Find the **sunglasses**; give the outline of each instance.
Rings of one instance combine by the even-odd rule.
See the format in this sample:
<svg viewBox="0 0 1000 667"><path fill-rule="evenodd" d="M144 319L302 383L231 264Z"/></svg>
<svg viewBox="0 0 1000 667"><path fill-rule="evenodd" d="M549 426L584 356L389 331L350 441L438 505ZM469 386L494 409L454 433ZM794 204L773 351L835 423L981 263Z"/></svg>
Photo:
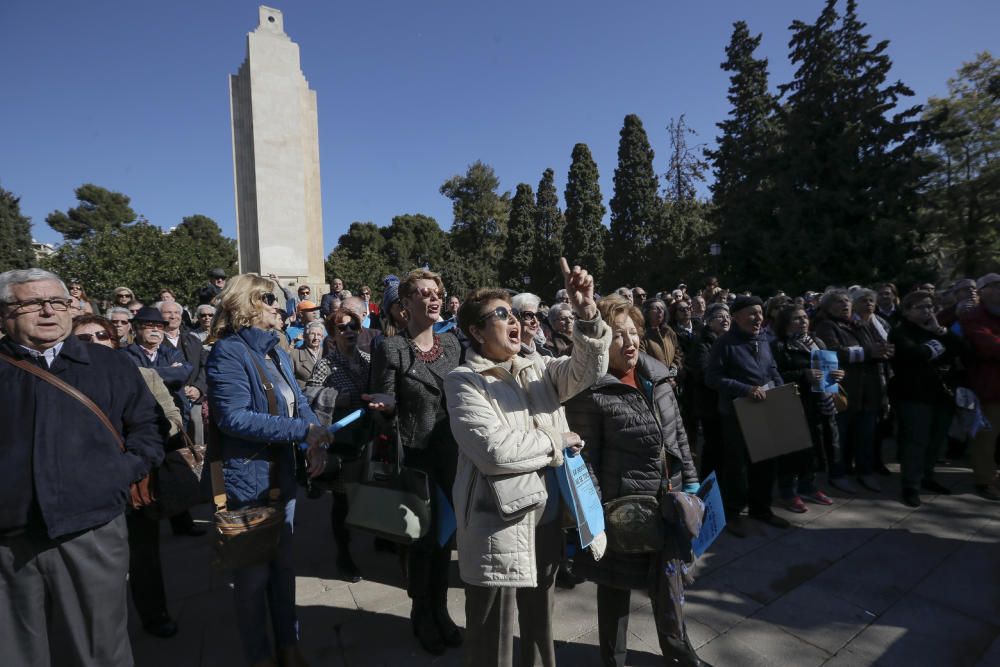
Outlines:
<svg viewBox="0 0 1000 667"><path fill-rule="evenodd" d="M345 333L349 331L358 331L360 327L357 323L352 321L347 323L340 323L336 325L336 330L340 333Z"/></svg>
<svg viewBox="0 0 1000 667"><path fill-rule="evenodd" d="M214 315L211 313L200 313L199 315L198 313L198 318L205 318L212 319Z"/></svg>
<svg viewBox="0 0 1000 667"><path fill-rule="evenodd" d="M478 318L478 322L484 322L492 317L494 317L499 320L506 321L510 321L511 319L515 319L510 309L504 306L500 306L493 309L493 310L483 314Z"/></svg>
<svg viewBox="0 0 1000 667"><path fill-rule="evenodd" d="M144 329L154 329L161 330L165 329L165 325L160 322L150 322L145 321L137 323L139 328Z"/></svg>
<svg viewBox="0 0 1000 667"><path fill-rule="evenodd" d="M443 300L445 295L443 291L435 289L424 287L420 287L415 291L423 298L430 298L432 295L437 297L438 300Z"/></svg>
<svg viewBox="0 0 1000 667"><path fill-rule="evenodd" d="M271 306L275 304L277 300L275 295L271 292L261 293L261 299L266 305Z"/></svg>
<svg viewBox="0 0 1000 667"><path fill-rule="evenodd" d="M530 311L521 311L519 316L522 321L527 320L538 320L538 316L537 313Z"/></svg>
<svg viewBox="0 0 1000 667"><path fill-rule="evenodd" d="M80 340L86 342L90 342L94 340L103 341L107 341L111 339L111 336L105 331L99 331L92 334L86 333L76 334L76 337Z"/></svg>

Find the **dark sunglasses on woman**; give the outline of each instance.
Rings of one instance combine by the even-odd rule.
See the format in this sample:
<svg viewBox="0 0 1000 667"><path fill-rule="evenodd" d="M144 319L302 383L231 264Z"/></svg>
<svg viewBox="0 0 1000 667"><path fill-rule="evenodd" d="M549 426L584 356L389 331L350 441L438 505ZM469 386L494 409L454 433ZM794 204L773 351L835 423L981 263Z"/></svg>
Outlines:
<svg viewBox="0 0 1000 667"><path fill-rule="evenodd" d="M76 334L76 337L80 340L86 342L91 342L95 339L99 341L107 341L111 339L111 336L105 331L99 331L92 334L84 333Z"/></svg>
<svg viewBox="0 0 1000 667"><path fill-rule="evenodd" d="M266 292L261 295L261 299L266 305L271 306L275 304L277 300L275 295L270 292Z"/></svg>
<svg viewBox="0 0 1000 667"><path fill-rule="evenodd" d="M492 317L496 317L498 319L504 321L510 321L513 317L511 310L504 306L499 306L493 310L483 314L479 318L479 322L484 322Z"/></svg>
<svg viewBox="0 0 1000 667"><path fill-rule="evenodd" d="M340 323L336 325L336 330L340 333L345 333L348 331L358 331L360 327L357 323L352 321L347 323Z"/></svg>

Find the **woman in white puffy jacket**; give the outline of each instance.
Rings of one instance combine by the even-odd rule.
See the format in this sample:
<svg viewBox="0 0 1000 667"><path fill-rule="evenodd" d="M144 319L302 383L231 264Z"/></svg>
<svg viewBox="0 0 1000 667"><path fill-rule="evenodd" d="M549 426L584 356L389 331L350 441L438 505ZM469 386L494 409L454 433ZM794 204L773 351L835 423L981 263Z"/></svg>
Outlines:
<svg viewBox="0 0 1000 667"><path fill-rule="evenodd" d="M520 327L505 289L476 289L465 298L457 317L471 344L465 363L448 374L445 386L452 431L460 451L454 493L460 574L466 585L466 618L465 665L512 665L515 609L520 630L520 665L555 665L551 620L554 581L562 553L559 494L555 468L562 464L564 448L578 450L585 444L570 430L561 404L593 383L607 371L610 330L599 317L594 298L592 277L578 266L570 270L564 258L560 263L576 318L572 356L556 358L535 355L520 357Z"/></svg>

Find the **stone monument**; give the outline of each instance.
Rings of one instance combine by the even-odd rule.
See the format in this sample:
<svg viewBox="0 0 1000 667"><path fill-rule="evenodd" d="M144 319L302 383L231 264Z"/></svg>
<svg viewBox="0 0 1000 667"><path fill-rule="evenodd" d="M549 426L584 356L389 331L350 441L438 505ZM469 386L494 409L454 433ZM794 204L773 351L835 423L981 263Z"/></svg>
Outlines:
<svg viewBox="0 0 1000 667"><path fill-rule="evenodd" d="M282 11L260 5L258 28L247 35L247 54L237 74L230 76L230 92L239 257L240 271L277 275L283 284L310 284L316 297L327 289L325 285L316 92L311 90L300 68L299 46L284 33Z"/></svg>

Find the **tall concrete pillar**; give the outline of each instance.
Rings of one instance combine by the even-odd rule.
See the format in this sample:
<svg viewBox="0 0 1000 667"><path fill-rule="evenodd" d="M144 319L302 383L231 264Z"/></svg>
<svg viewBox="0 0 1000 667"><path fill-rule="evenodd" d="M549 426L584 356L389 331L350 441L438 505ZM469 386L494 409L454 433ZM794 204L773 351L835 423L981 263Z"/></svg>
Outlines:
<svg viewBox="0 0 1000 667"><path fill-rule="evenodd" d="M276 273L283 283L309 283L317 294L325 290L321 194L319 171L317 100L301 70L299 48L284 32L282 12L262 5L259 9L259 26L247 36L247 54L237 74L230 76L230 89L239 261L240 272Z"/></svg>

